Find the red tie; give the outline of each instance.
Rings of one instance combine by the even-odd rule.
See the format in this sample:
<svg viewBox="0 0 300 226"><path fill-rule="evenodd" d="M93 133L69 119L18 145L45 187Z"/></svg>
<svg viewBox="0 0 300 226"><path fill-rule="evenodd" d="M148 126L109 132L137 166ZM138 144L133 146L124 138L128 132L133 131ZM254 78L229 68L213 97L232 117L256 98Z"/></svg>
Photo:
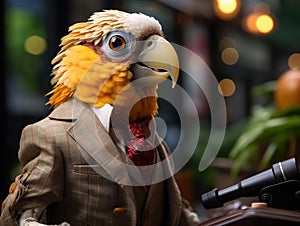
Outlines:
<svg viewBox="0 0 300 226"><path fill-rule="evenodd" d="M133 122L129 123L129 128L131 132L126 150L128 157L138 166L143 166L150 165L154 164L155 160L155 154L154 145L149 141L146 139L150 136L150 132L148 127L151 119L150 117L144 119L137 122Z"/></svg>

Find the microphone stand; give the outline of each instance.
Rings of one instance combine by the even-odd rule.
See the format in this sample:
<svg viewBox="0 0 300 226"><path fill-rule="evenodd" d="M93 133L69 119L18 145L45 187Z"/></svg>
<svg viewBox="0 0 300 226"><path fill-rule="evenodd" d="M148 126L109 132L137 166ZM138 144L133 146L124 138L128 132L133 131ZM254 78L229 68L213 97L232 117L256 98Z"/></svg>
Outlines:
<svg viewBox="0 0 300 226"><path fill-rule="evenodd" d="M297 163L295 158L292 158L279 163L273 164L271 168L253 176L243 180L238 183L220 190L216 188L204 194L202 194L201 199L203 206L207 209L219 207L223 206L224 203L242 197L250 197L259 196L260 201L267 203L271 207L275 207L282 208L283 205L287 209L291 209L295 210L300 209L299 196L300 198L299 176L300 176Z"/></svg>
<svg viewBox="0 0 300 226"><path fill-rule="evenodd" d="M289 210L300 210L300 181L298 180L289 180L284 182L283 182L265 187L260 190L259 195L259 201L267 204L268 207L284 209Z"/></svg>
<svg viewBox="0 0 300 226"><path fill-rule="evenodd" d="M241 197L251 197L258 196L260 202L250 206L229 211L223 215L209 219L199 224L199 226L207 226L220 225L237 226L256 225L273 226L283 225L296 226L300 225L300 180L298 166L295 157L275 164L270 169L248 178L236 184L221 190L216 189L216 188L202 195L201 199L204 208L208 209L222 207L224 203Z"/></svg>

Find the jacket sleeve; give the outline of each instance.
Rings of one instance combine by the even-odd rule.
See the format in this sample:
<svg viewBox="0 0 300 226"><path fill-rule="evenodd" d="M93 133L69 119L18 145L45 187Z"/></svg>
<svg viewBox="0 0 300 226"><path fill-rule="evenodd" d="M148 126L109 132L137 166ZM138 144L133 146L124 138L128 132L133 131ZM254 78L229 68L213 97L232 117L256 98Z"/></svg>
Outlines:
<svg viewBox="0 0 300 226"><path fill-rule="evenodd" d="M23 173L16 177L15 181L10 187L8 195L2 204L2 211L0 219L0 226L18 225L18 219L21 213L29 209L33 209L37 215L37 218L49 204L60 201L62 199L64 178L63 163L62 157L60 151L55 142L55 137L56 135L50 127L44 128L38 123L25 127L22 133L20 141L20 147L18 155L20 163L23 168Z"/></svg>
<svg viewBox="0 0 300 226"><path fill-rule="evenodd" d="M179 226L198 226L200 224L200 220L197 213L194 211L187 200L183 199L183 205L181 217Z"/></svg>

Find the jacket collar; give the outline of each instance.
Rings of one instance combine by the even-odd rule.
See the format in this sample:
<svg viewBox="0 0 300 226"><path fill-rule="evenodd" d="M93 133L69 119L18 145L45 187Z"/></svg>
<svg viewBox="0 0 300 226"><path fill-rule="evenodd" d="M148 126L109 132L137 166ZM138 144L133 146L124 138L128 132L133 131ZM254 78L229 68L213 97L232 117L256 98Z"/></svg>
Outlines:
<svg viewBox="0 0 300 226"><path fill-rule="evenodd" d="M143 179L139 171L127 157L125 153L119 149L112 139L110 135L97 116L89 105L73 98L60 105L48 116L50 119L73 122L68 131L69 135L79 144L79 149L88 164L101 166L103 172L109 178L119 184L127 184L123 182L132 180L143 181ZM127 173L129 169L130 174Z"/></svg>
<svg viewBox="0 0 300 226"><path fill-rule="evenodd" d="M61 120L72 121L76 121L76 120L85 109L88 105L74 98L71 99L63 103L52 111L49 115L48 117L51 119Z"/></svg>
<svg viewBox="0 0 300 226"><path fill-rule="evenodd" d="M127 171L127 166L131 164L128 159L125 153L118 148L113 141L107 131L101 123L99 119L88 104L82 102L76 99L71 99L53 110L48 117L51 119L60 120L71 121L73 122L68 132L73 139L78 143L80 152L86 159L88 164L100 166L95 170L100 170L98 173L117 183L122 187L132 200L135 200L132 188L128 185L124 185L124 181L128 181L132 180L139 181L143 180L140 173L136 167L136 171ZM172 222L170 225L176 225L179 220L180 213L182 206L182 201L180 198L180 193L174 178L172 177L166 180L166 184L168 192L168 197ZM158 150L161 160L166 159L167 148L163 145L158 147ZM169 170L174 170L171 161L168 165Z"/></svg>

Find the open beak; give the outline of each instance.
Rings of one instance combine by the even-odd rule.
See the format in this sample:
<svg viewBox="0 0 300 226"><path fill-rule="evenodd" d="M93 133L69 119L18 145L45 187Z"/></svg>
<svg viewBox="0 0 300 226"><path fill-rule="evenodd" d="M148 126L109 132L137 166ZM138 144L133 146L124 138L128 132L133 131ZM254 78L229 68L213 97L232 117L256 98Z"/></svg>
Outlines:
<svg viewBox="0 0 300 226"><path fill-rule="evenodd" d="M143 41L142 46L142 50L138 57L138 63L132 64L132 71L134 75L135 79L142 78L146 78L144 77L150 78L153 82L157 84L162 82L170 76L172 80L172 87L175 86L178 79L179 71L179 62L178 57L175 50L171 44L165 39L160 36L156 35L151 35L147 40Z"/></svg>

